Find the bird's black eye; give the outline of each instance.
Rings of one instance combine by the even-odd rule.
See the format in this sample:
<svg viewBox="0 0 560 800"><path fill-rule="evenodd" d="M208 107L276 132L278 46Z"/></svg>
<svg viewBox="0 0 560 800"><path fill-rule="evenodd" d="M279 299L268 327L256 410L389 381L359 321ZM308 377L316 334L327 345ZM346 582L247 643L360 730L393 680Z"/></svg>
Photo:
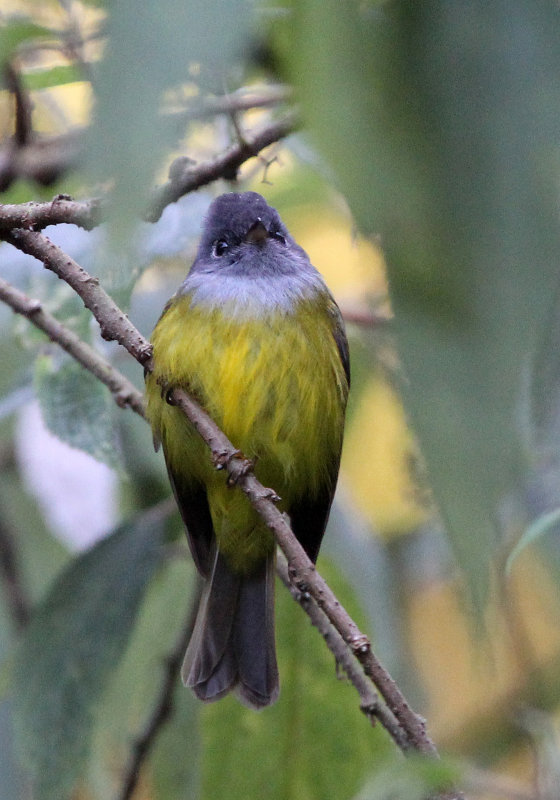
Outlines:
<svg viewBox="0 0 560 800"><path fill-rule="evenodd" d="M286 243L286 239L284 235L280 231L276 231L271 235L282 244L285 245Z"/></svg>
<svg viewBox="0 0 560 800"><path fill-rule="evenodd" d="M215 256L220 257L225 254L229 247L229 243L224 239L219 239L214 242L213 248L213 252Z"/></svg>

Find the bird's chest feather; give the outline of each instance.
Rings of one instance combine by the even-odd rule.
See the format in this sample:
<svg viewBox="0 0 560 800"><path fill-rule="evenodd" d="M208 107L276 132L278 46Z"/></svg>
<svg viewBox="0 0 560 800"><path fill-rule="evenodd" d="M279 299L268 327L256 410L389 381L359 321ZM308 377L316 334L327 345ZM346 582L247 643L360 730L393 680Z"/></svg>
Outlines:
<svg viewBox="0 0 560 800"><path fill-rule="evenodd" d="M249 457L257 459L257 471L264 482L283 487L304 481L310 489L323 478L324 465L340 447L347 386L324 299L302 301L290 313L269 311L263 316L231 314L225 309L209 309L191 305L188 297L178 297L165 314L165 325L157 326L153 336L155 372L154 379L173 374L173 381L190 391L235 444ZM179 411L168 406L148 386L149 414L163 443L168 459L184 461L187 442L198 451L193 432L177 416ZM202 460L204 467L192 465L200 480L209 481L207 454Z"/></svg>

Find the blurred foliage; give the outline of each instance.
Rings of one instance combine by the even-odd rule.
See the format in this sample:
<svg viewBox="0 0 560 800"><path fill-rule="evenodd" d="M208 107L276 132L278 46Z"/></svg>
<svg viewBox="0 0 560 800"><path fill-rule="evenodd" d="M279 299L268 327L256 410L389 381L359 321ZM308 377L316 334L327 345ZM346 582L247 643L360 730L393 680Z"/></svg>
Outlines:
<svg viewBox="0 0 560 800"><path fill-rule="evenodd" d="M539 517L530 525L526 529L509 555L506 564L506 569L508 573L511 571L514 560L523 552L528 545L536 541L541 537L555 530L560 522L560 509L554 509L554 510L544 514Z"/></svg>
<svg viewBox="0 0 560 800"><path fill-rule="evenodd" d="M153 511L122 527L68 566L37 609L21 643L14 667L14 697L19 743L31 770L37 798L56 799L69 796L87 761L93 724L93 711L95 704L114 672L134 625L138 608L147 585L162 559L166 516Z"/></svg>
<svg viewBox="0 0 560 800"><path fill-rule="evenodd" d="M41 356L36 360L35 391L39 399L43 418L50 431L71 446L82 450L102 462L118 469L121 465L115 434L113 419L115 408L113 400L107 388L75 361L63 358L63 364L55 365L51 356Z"/></svg>
<svg viewBox="0 0 560 800"><path fill-rule="evenodd" d="M181 114L208 97L281 79L294 85L305 129L241 169L239 186L263 192L316 263L351 320L374 312L370 325L348 323L354 373L340 489L320 564L344 602L373 635L381 655L442 746L515 779L515 789L526 793L534 771L541 786L554 785L560 762L557 731L560 651L559 442L560 427L558 161L560 61L560 12L554 0L400 0L396 2L293 0L277 4L234 2L22 2L7 5L0 27L0 57L15 67L30 98L33 142L87 128L82 168L62 173L48 189L23 179L0 196L5 203L52 197L55 192L111 197L111 224L88 234L65 225L46 233L112 291L146 336L186 270L209 198L238 184L226 179L169 207L156 225L135 225L175 155L202 161L225 149L239 134L275 117L275 108L181 125ZM14 546L16 576L34 613L25 631L16 630L3 573L0 584L0 669L13 682L0 706L0 742L10 742L17 727L20 752L0 746L0 785L24 800L70 799L76 783L87 800L116 797L135 740L150 719L169 656L186 622L193 589L193 570L146 511L168 491L164 469L142 421L114 408L106 390L31 329L0 309L3 368L0 372L0 538ZM255 716L230 698L202 709L179 684L173 692L173 712L143 769L135 800L262 796L273 798L421 798L456 779L456 766L395 759L386 734L368 728L352 688L337 678L323 643L282 587L278 587L278 648L283 692L277 705ZM51 533L35 496L28 494L17 406L36 394L50 430L70 444L127 471L116 474L123 525L92 549L73 558ZM37 263L0 245L1 275L42 302L141 386L140 369L115 348L100 343L79 307ZM14 94L0 91L0 148L7 146L14 129ZM465 605L475 606L487 638L475 639ZM476 796L495 799L484 783ZM94 479L87 492L98 497Z"/></svg>
<svg viewBox="0 0 560 800"><path fill-rule="evenodd" d="M93 123L89 133L88 159L94 179L111 181L113 186L110 230L113 238L128 240L133 224L146 208L149 190L157 168L171 147L177 144L175 128L170 118L160 115L164 93L183 85L194 71L203 87L220 89L226 66L240 53L248 35L247 4L241 0L211 0L202 4L188 0L165 0L164 5L126 0L113 6L108 25L109 37L102 60L94 76L96 103ZM140 158L130 158L130 152L141 154ZM138 94L139 86L143 95L140 103Z"/></svg>
<svg viewBox="0 0 560 800"><path fill-rule="evenodd" d="M530 368L530 358L543 336L551 301L556 292L560 251L555 163L559 125L560 15L554 2L407 2L373 5L305 0L295 3L290 25L289 50L285 51L286 70L298 87L312 134L329 163L362 231L381 234L386 255L401 356L408 380L404 386L407 406L422 446L434 491L461 565L468 575L473 598L480 612L488 593L488 566L497 538L495 521L505 492L516 488L526 456L519 421L524 376ZM337 48L324 48L324 42L337 40Z"/></svg>
<svg viewBox="0 0 560 800"><path fill-rule="evenodd" d="M95 710L95 723L87 773L87 786L93 797L117 797L124 767L131 755L131 744L144 730L157 700L170 653L175 650L189 616L189 609L194 593L194 569L185 550L184 557L169 558L170 553L162 553L164 560L160 562L147 588L138 611L138 620L131 634L122 659L113 673ZM198 796L200 784L200 753L199 704L178 680L173 697L173 711L151 756L144 780L151 787L150 793L154 800L183 800Z"/></svg>
<svg viewBox="0 0 560 800"><path fill-rule="evenodd" d="M401 800L423 800L438 793L444 793L452 788L461 774L461 770L446 760L431 762L413 756L403 762L393 757L381 766L374 778L373 776L356 796L355 800L390 800L395 797Z"/></svg>
<svg viewBox="0 0 560 800"><path fill-rule="evenodd" d="M15 16L12 19L8 18L0 29L0 50L3 60L7 61L15 55L19 46L27 42L40 40L44 37L49 37L50 33L48 29L37 24L28 19Z"/></svg>

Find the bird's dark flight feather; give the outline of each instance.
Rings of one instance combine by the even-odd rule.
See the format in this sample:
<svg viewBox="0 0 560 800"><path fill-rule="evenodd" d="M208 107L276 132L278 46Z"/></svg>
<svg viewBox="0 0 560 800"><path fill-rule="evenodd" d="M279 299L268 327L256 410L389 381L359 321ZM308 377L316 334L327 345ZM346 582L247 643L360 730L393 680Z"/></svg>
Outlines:
<svg viewBox="0 0 560 800"><path fill-rule="evenodd" d="M168 474L173 493L186 528L188 541L192 556L198 570L204 578L208 578L212 568L212 559L214 532L205 488L201 484L185 480L170 468L166 461Z"/></svg>

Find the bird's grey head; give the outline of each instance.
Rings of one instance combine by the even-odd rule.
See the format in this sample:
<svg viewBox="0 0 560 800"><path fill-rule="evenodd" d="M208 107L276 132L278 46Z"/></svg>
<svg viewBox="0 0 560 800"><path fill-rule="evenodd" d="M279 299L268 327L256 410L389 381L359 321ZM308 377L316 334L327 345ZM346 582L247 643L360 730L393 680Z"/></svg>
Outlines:
<svg viewBox="0 0 560 800"><path fill-rule="evenodd" d="M306 253L291 237L276 211L268 205L262 196L254 192L224 194L214 200L209 209L196 258L179 293L191 293L192 302L213 307L228 304L241 313L260 313L272 307L292 308L297 301L310 297L319 291L326 291L322 278L311 264Z"/></svg>
<svg viewBox="0 0 560 800"><path fill-rule="evenodd" d="M231 275L245 275L283 274L296 270L302 260L307 261L307 256L291 237L275 209L269 206L261 195L254 192L224 194L214 200L209 209L193 270L202 270L206 272L225 272Z"/></svg>

